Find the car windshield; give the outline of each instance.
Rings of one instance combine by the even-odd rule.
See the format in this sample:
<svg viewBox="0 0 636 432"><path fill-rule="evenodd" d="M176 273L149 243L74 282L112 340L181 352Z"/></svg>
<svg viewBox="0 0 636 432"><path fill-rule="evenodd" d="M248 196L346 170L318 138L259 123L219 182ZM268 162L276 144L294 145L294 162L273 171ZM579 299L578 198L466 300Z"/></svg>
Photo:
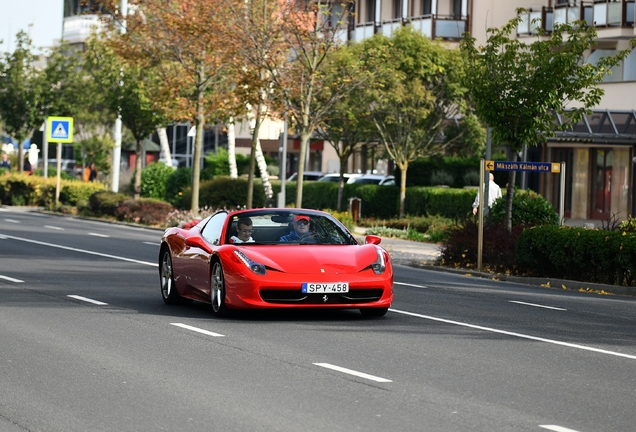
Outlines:
<svg viewBox="0 0 636 432"><path fill-rule="evenodd" d="M281 210L256 210L252 212L244 212L230 216L231 220L227 223L226 243L233 243L239 245L282 244L350 245L355 245L359 243L338 220L325 213L298 212ZM242 240L239 234L239 229L243 235Z"/></svg>

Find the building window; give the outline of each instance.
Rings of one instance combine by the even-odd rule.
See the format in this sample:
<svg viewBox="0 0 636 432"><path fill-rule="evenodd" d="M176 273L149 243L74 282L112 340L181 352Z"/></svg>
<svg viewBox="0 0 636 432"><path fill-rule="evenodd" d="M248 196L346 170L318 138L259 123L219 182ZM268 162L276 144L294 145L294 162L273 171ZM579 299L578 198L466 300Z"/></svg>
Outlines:
<svg viewBox="0 0 636 432"><path fill-rule="evenodd" d="M375 11L376 5L375 0L367 0L366 5L367 14L367 18L366 22L374 22L375 20Z"/></svg>
<svg viewBox="0 0 636 432"><path fill-rule="evenodd" d="M462 0L453 0L452 5L452 14L455 19L460 19L462 15Z"/></svg>
<svg viewBox="0 0 636 432"><path fill-rule="evenodd" d="M422 15L430 15L432 12L432 0L423 0L422 3Z"/></svg>
<svg viewBox="0 0 636 432"><path fill-rule="evenodd" d="M401 18L402 16L402 1L400 0L393 0L393 17L394 19Z"/></svg>

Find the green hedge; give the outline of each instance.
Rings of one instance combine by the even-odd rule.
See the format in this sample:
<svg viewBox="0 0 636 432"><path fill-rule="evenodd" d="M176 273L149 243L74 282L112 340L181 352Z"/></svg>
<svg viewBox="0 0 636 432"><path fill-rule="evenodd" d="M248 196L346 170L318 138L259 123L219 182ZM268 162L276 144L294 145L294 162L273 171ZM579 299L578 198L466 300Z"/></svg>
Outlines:
<svg viewBox="0 0 636 432"><path fill-rule="evenodd" d="M516 246L516 258L518 265L530 274L540 276L608 284L631 286L636 282L636 233L619 231L592 230L583 228L563 226L546 225L527 229L521 235Z"/></svg>
<svg viewBox="0 0 636 432"><path fill-rule="evenodd" d="M56 178L43 178L35 175L31 175L16 173L0 176L0 203L11 205L40 206L51 208L55 207ZM96 182L85 183L77 180L61 180L60 187L60 194L59 199L61 204L74 206L81 202L87 202L90 196L97 191L106 189L103 184Z"/></svg>

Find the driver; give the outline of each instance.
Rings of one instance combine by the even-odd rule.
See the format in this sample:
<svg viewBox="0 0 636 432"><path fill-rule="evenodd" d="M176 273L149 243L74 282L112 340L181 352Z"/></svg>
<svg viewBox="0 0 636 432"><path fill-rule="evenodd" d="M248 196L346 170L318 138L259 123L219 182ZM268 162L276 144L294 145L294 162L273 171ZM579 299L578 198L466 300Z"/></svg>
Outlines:
<svg viewBox="0 0 636 432"><path fill-rule="evenodd" d="M310 236L310 220L309 216L302 215L295 216L292 224L293 230L291 230L289 234L281 236L280 241L283 242L299 242L301 238Z"/></svg>

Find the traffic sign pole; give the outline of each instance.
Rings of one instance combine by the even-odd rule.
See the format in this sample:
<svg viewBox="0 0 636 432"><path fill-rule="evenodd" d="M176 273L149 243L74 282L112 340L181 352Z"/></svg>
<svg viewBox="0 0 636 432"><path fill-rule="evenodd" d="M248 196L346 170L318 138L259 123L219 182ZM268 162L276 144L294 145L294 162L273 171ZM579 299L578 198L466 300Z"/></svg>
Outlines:
<svg viewBox="0 0 636 432"><path fill-rule="evenodd" d="M483 239L484 211L484 202L485 188L484 186L486 177L485 170L486 165L483 157L480 161L480 171L479 196L478 219L478 245L477 268L478 272L482 270L482 261Z"/></svg>

